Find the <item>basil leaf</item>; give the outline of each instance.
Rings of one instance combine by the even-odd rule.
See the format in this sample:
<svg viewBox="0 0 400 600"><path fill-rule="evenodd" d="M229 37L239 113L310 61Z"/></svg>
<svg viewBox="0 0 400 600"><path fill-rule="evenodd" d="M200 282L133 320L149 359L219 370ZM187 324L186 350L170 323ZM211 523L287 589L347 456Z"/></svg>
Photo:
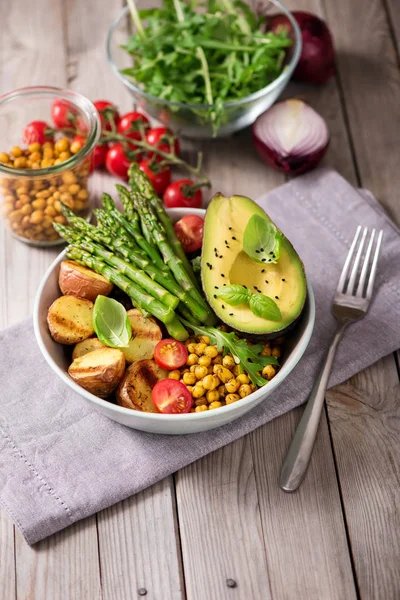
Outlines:
<svg viewBox="0 0 400 600"><path fill-rule="evenodd" d="M245 302L248 302L251 295L251 292L245 287L240 285L232 284L233 285L223 286L214 294L219 298L223 299L227 304L234 306L238 305Z"/></svg>
<svg viewBox="0 0 400 600"><path fill-rule="evenodd" d="M99 340L105 345L114 348L118 348L127 347L132 335L131 325L125 309L123 305L114 299L99 295L96 299L93 312L93 326Z"/></svg>
<svg viewBox="0 0 400 600"><path fill-rule="evenodd" d="M279 321L282 317L281 312L278 306L275 301L271 298L262 294L255 294L251 296L249 302L249 306L254 315L261 318L268 320L275 321Z"/></svg>
<svg viewBox="0 0 400 600"><path fill-rule="evenodd" d="M280 241L282 236L278 231L274 224L267 219L259 215L253 215L249 220L244 232L243 241L243 250L249 257L258 262L263 263L277 263L280 253Z"/></svg>

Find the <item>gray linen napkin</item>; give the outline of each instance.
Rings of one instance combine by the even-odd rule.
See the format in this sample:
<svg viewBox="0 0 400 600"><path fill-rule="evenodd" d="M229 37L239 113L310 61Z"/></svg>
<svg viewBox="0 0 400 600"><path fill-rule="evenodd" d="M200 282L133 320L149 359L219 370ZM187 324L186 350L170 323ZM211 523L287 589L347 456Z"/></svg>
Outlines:
<svg viewBox="0 0 400 600"><path fill-rule="evenodd" d="M167 436L148 434L126 428L97 413L55 377L42 357L34 338L32 323L28 320L3 332L0 337L0 501L30 544L137 492L210 452L238 438L305 401L335 326L330 310L331 300L345 256L358 224L384 229L383 250L379 264L375 298L367 318L349 328L339 349L330 384L338 384L400 346L400 233L369 193L355 190L334 171L321 170L296 179L261 198L259 202L293 242L304 262L316 296L317 314L315 330L307 352L295 370L270 398L239 420L210 432L186 436Z"/></svg>

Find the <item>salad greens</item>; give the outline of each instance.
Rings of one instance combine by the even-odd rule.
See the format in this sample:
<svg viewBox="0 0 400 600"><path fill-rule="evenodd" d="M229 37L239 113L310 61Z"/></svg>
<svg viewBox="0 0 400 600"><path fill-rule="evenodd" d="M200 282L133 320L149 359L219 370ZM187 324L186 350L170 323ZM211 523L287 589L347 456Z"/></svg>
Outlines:
<svg viewBox="0 0 400 600"><path fill-rule="evenodd" d="M145 92L162 99L178 103L211 105L206 114L207 120L212 122L215 133L224 119L224 103L241 99L263 88L277 78L282 71L287 48L293 44L285 28L276 33L264 33L262 27L265 22L265 15L258 15L241 0L192 0L185 2L178 0L163 0L161 7L138 11L133 0L128 3L136 31L123 48L133 56L133 66L121 72L132 77Z"/></svg>
<svg viewBox="0 0 400 600"><path fill-rule="evenodd" d="M100 341L105 345L114 348L120 348L128 346L132 333L131 325L124 306L119 302L111 298L99 294L96 299L93 312L93 326L96 334Z"/></svg>
<svg viewBox="0 0 400 600"><path fill-rule="evenodd" d="M234 332L227 333L215 327L211 327L194 325L182 319L183 323L194 331L198 335L207 335L210 339L212 344L217 345L218 350L223 349L225 354L230 353L234 358L236 363L240 365L240 368L246 372L254 385L261 387L269 382L258 373L267 365L279 365L278 360L272 356L264 356L260 354L264 347L262 343L249 346L246 340L237 336Z"/></svg>

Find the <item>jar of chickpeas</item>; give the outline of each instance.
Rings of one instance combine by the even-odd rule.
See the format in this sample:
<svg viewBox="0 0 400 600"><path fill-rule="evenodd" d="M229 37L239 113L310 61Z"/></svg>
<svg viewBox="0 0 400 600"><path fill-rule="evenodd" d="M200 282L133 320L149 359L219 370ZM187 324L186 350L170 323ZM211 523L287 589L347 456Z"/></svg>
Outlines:
<svg viewBox="0 0 400 600"><path fill-rule="evenodd" d="M92 211L92 200L90 191L89 178L92 168L93 151L100 137L101 127L98 114L92 103L85 97L75 92L49 87L30 87L20 89L0 97L0 201L2 214L13 235L28 244L40 246L53 246L64 242L53 228L53 223L67 223L61 209L64 204L81 216L89 219Z"/></svg>

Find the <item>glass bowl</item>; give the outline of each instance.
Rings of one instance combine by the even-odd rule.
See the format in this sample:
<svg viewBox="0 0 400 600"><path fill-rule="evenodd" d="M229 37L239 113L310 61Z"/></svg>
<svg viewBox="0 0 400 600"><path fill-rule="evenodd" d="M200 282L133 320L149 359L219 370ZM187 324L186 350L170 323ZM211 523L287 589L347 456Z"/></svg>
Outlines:
<svg viewBox="0 0 400 600"><path fill-rule="evenodd" d="M206 139L214 137L212 127L208 116L212 105L202 104L184 104L161 99L144 92L129 76L122 74L121 70L131 66L133 58L120 46L126 44L131 34L135 29L129 14L129 7L125 7L117 17L110 27L107 38L107 56L114 72L135 98L138 107L175 132L182 136L191 138ZM259 5L270 16L277 12L285 14L291 23L293 30L293 45L287 59L285 67L280 76L267 86L252 94L239 100L224 103L224 120L217 132L218 137L227 136L252 124L258 116L272 105L285 88L299 59L301 51L301 35L298 25L289 10L277 0L263 1ZM149 8L148 3L143 0L137 0L136 4L138 9ZM154 6L160 5L160 0L154 0Z"/></svg>
<svg viewBox="0 0 400 600"><path fill-rule="evenodd" d="M89 187L89 176L92 169L92 154L100 136L101 128L99 116L93 104L85 97L75 92L44 86L37 86L18 89L0 97L0 123L1 139L0 158L7 162L0 162L0 202L3 216L13 235L23 242L38 246L51 246L64 243L53 227L54 222L65 224L66 220L61 212L61 202L65 203L75 212L85 218L90 218L92 210L92 200ZM45 121L51 127L51 111L53 103L56 99L65 102L70 115L82 135L80 147L76 148L70 143L76 132L70 125L66 130L54 133L54 143L64 137L64 141L57 144L22 144L24 128L32 121ZM18 157L18 161L9 157ZM62 143L65 147L62 152Z"/></svg>

